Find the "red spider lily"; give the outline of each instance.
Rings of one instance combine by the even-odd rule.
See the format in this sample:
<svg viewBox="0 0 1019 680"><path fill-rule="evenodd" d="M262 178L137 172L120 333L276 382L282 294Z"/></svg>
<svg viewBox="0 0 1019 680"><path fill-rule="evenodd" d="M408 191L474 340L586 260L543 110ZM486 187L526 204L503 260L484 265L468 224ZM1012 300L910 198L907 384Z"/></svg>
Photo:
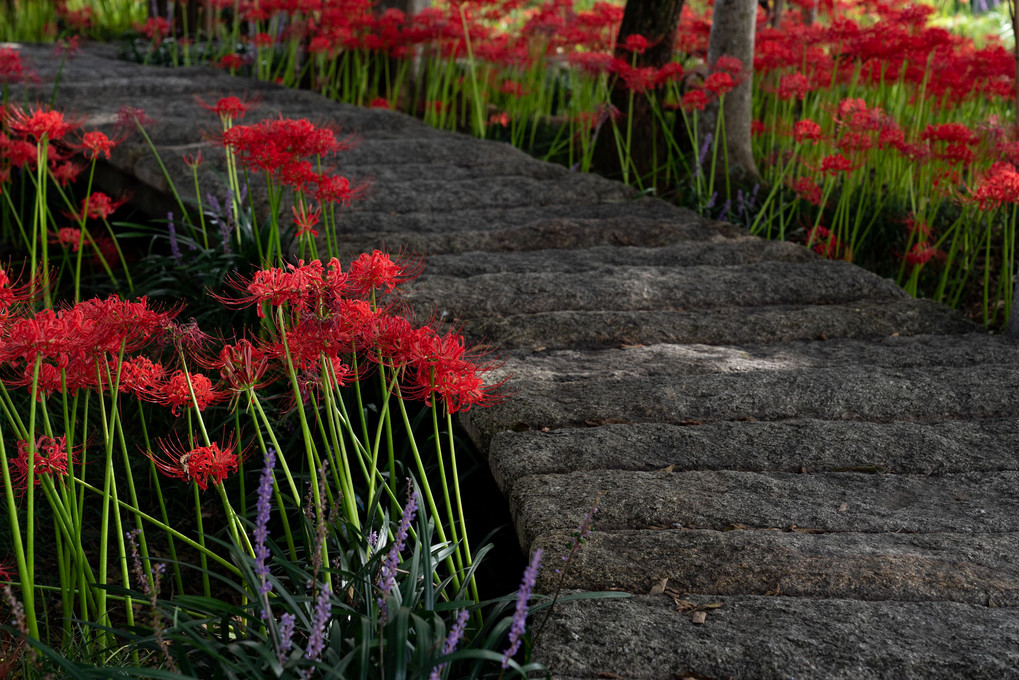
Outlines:
<svg viewBox="0 0 1019 680"><path fill-rule="evenodd" d="M165 379L166 371L162 365L144 356L136 356L127 358L120 362L120 371L118 387L120 392L131 394L153 401L158 400L159 390ZM116 358L110 358L110 375L116 375Z"/></svg>
<svg viewBox="0 0 1019 680"><path fill-rule="evenodd" d="M264 379L272 357L246 339L241 339L232 345L228 344L223 345L216 359L197 359L202 366L211 370L218 370L228 389L234 392L243 392L249 389L259 389L271 383L272 379Z"/></svg>
<svg viewBox="0 0 1019 680"><path fill-rule="evenodd" d="M986 173L973 193L971 200L977 203L982 210L997 209L1003 203L1019 204L1019 173L1012 164L999 162L993 164L990 170Z"/></svg>
<svg viewBox="0 0 1019 680"><path fill-rule="evenodd" d="M378 109L391 109L392 107L387 99L383 97L377 97L369 103L369 108Z"/></svg>
<svg viewBox="0 0 1019 680"><path fill-rule="evenodd" d="M932 258L941 258L945 255L935 247L923 241L914 244L910 251L905 256L906 263L914 267L921 266L927 262Z"/></svg>
<svg viewBox="0 0 1019 680"><path fill-rule="evenodd" d="M821 128L819 124L809 119L804 119L794 123L793 135L796 142L801 144L805 141L810 141L817 142L821 140Z"/></svg>
<svg viewBox="0 0 1019 680"><path fill-rule="evenodd" d="M743 64L741 60L730 55L722 55L715 63L712 70L715 72L720 72L728 74L734 80L740 80L743 72Z"/></svg>
<svg viewBox="0 0 1019 680"><path fill-rule="evenodd" d="M409 260L398 256L395 262L387 253L375 249L371 254L363 253L349 265L345 282L345 290L354 295L367 297L374 294L377 289L383 289L385 293L391 293L397 286L415 279L424 268L420 260Z"/></svg>
<svg viewBox="0 0 1019 680"><path fill-rule="evenodd" d="M351 139L338 140L333 130L325 127L318 127L306 119L275 119L253 125L235 126L223 133L221 143L232 148L246 167L274 175L287 166L301 160L318 156L322 157L348 149L351 145Z"/></svg>
<svg viewBox="0 0 1019 680"><path fill-rule="evenodd" d="M106 219L114 212L128 201L130 197L126 195L117 200L114 200L102 192L93 192L90 196L82 199L81 208L78 213L69 213L68 216L80 222L87 218L98 219Z"/></svg>
<svg viewBox="0 0 1019 680"><path fill-rule="evenodd" d="M41 485L41 475L56 475L63 476L67 474L68 461L75 462L73 454L69 455L66 449L66 435L55 438L43 435L36 440L35 449L33 456L34 480L35 485ZM10 461L12 466L11 474L14 485L22 488L26 485L29 474L29 445L26 441L18 440L18 456Z"/></svg>
<svg viewBox="0 0 1019 680"><path fill-rule="evenodd" d="M313 228L319 223L321 215L321 205L314 212L308 211L306 207L302 203L299 210L297 206L293 206L292 210L294 217L294 223L297 228L295 232L295 237L299 238L306 235L310 235L314 237L319 237L319 232Z"/></svg>
<svg viewBox="0 0 1019 680"><path fill-rule="evenodd" d="M25 140L16 138L11 138L0 131L0 155L9 162L11 167L17 168L26 167L33 168L37 167L37 149L36 145Z"/></svg>
<svg viewBox="0 0 1019 680"><path fill-rule="evenodd" d="M327 290L327 282L322 275L326 272L320 260L314 260L306 265L302 259L297 265L289 264L282 268L272 268L256 271L249 283L245 283L244 279L238 277L231 280L230 284L238 290L246 291L248 295L239 299L233 299L214 296L225 304L238 307L257 305L259 317L265 317L265 311L261 308L262 303L268 303L276 308L288 303L297 311L317 308ZM339 263L333 259L329 266L331 271L336 271L338 276Z"/></svg>
<svg viewBox="0 0 1019 680"><path fill-rule="evenodd" d="M704 110L708 100L703 90L692 90L685 93L682 99L681 106L684 111L700 110Z"/></svg>
<svg viewBox="0 0 1019 680"><path fill-rule="evenodd" d="M74 58L80 49L79 36L75 35L68 38L59 40L55 43L53 53L56 57L69 59Z"/></svg>
<svg viewBox="0 0 1019 680"><path fill-rule="evenodd" d="M72 252L77 252L82 242L83 243L81 230L76 228L66 227L59 229L54 238L50 240L50 243L57 244L64 248L68 247L72 248Z"/></svg>
<svg viewBox="0 0 1019 680"><path fill-rule="evenodd" d="M625 88L629 91L636 93L643 93L656 87L659 81L659 71L654 67L642 67L634 68L627 62L623 60L616 60L613 70L617 73L622 80Z"/></svg>
<svg viewBox="0 0 1019 680"><path fill-rule="evenodd" d="M25 75L25 71L19 50L6 47L0 49L0 82L12 84L22 82Z"/></svg>
<svg viewBox="0 0 1019 680"><path fill-rule="evenodd" d="M14 306L32 301L34 291L39 291L46 286L40 281L33 282L19 286L15 286L4 269L0 267L0 322L7 319Z"/></svg>
<svg viewBox="0 0 1019 680"><path fill-rule="evenodd" d="M137 126L146 127L156 122L147 115L144 109L127 105L123 105L118 110L115 125L115 129L120 130L133 129Z"/></svg>
<svg viewBox="0 0 1019 680"><path fill-rule="evenodd" d="M643 35L637 34L631 34L626 37L621 46L624 50L638 55L643 54L650 45L649 41Z"/></svg>
<svg viewBox="0 0 1019 680"><path fill-rule="evenodd" d="M447 413L469 410L473 405L482 407L500 403L503 398L497 391L504 385L505 380L492 385L485 385L482 375L495 368L495 364L479 365L480 355L468 348L462 335L454 331L441 335L428 327L414 330L408 345L412 358L405 371L412 379L407 395L424 400L429 407L441 401Z"/></svg>
<svg viewBox="0 0 1019 680"><path fill-rule="evenodd" d="M95 159L102 156L109 160L111 149L120 142L116 139L111 139L104 133L100 131L92 131L83 134L80 147L86 158Z"/></svg>
<svg viewBox="0 0 1019 680"><path fill-rule="evenodd" d="M54 166L51 172L54 179L63 187L75 182L82 172L86 169L86 165L69 161Z"/></svg>
<svg viewBox="0 0 1019 680"><path fill-rule="evenodd" d="M246 114L258 104L259 99L253 99L243 100L233 95L220 98L214 106L207 103L199 97L196 97L197 102L203 108L216 114L219 118L225 127L229 127L234 121L242 119Z"/></svg>
<svg viewBox="0 0 1019 680"><path fill-rule="evenodd" d="M246 64L242 56L238 54L228 54L223 56L214 64L215 66L233 71L242 68Z"/></svg>
<svg viewBox="0 0 1019 680"><path fill-rule="evenodd" d="M22 361L33 365L37 359L50 358L63 365L68 362L69 340L73 329L69 327L68 320L51 309L44 309L31 317L14 319L5 330L5 341L0 349L0 356L6 361Z"/></svg>
<svg viewBox="0 0 1019 680"><path fill-rule="evenodd" d="M780 80L778 89L776 94L780 100L803 99L810 92L814 89L806 76L800 72L783 76Z"/></svg>
<svg viewBox="0 0 1019 680"><path fill-rule="evenodd" d="M152 40L155 47L158 47L164 37L172 33L172 27L169 21L162 17L149 17L144 25L138 23L134 29L145 35L148 39Z"/></svg>
<svg viewBox="0 0 1019 680"><path fill-rule="evenodd" d="M857 168L850 161L841 154L833 154L823 158L820 168L820 171L829 176L834 177L843 172L849 172Z"/></svg>
<svg viewBox="0 0 1019 680"><path fill-rule="evenodd" d="M186 481L194 481L202 491L206 490L210 483L219 484L229 475L238 469L239 457L234 451L234 445L232 441L221 446L214 442L208 446L200 446L188 449L179 439L175 443L167 440L159 440L160 456L148 451L146 454L160 472L167 476Z"/></svg>
<svg viewBox="0 0 1019 680"><path fill-rule="evenodd" d="M705 80L703 86L705 90L713 93L717 96L722 96L730 91L735 87L735 83L729 73L722 71L710 74Z"/></svg>
<svg viewBox="0 0 1019 680"><path fill-rule="evenodd" d="M838 124L859 131L879 131L887 125L888 116L882 109L878 108L869 109L863 100L847 98L839 102L836 118Z"/></svg>
<svg viewBox="0 0 1019 680"><path fill-rule="evenodd" d="M224 394L214 389L212 381L201 373L186 373L182 370L176 370L158 389L158 399L160 403L171 407L171 411L175 416L179 415L180 408L196 405L200 412L208 406L222 399ZM191 395L192 389L194 393L194 401Z"/></svg>
<svg viewBox="0 0 1019 680"><path fill-rule="evenodd" d="M53 110L36 109L29 112L17 107L12 107L7 110L6 121L11 130L27 138L34 138L38 143L45 139L51 142L62 139L74 129L75 124L65 120L62 112Z"/></svg>
<svg viewBox="0 0 1019 680"><path fill-rule="evenodd" d="M798 197L816 206L820 206L823 197L821 189L813 180L807 177L801 177L791 182L790 187L796 193Z"/></svg>
<svg viewBox="0 0 1019 680"><path fill-rule="evenodd" d="M669 62L659 69L657 77L657 84L662 85L667 83L678 82L683 78L685 71L682 64L678 62Z"/></svg>
<svg viewBox="0 0 1019 680"><path fill-rule="evenodd" d="M843 259L847 261L852 261L852 254L850 250L844 246L834 234L824 226L818 225L809 231L805 241L806 245L812 249L817 253L828 259Z"/></svg>
<svg viewBox="0 0 1019 680"><path fill-rule="evenodd" d="M148 299L144 296L135 301L122 300L115 294L103 299L95 298L83 301L61 314L75 320L79 330L71 346L85 356L95 357L104 354L118 354L122 352L133 352L158 339L178 313L179 309L160 310L150 307Z"/></svg>
<svg viewBox="0 0 1019 680"><path fill-rule="evenodd" d="M203 162L204 160L201 149L195 154L184 154L182 159L186 167L192 170L197 169Z"/></svg>

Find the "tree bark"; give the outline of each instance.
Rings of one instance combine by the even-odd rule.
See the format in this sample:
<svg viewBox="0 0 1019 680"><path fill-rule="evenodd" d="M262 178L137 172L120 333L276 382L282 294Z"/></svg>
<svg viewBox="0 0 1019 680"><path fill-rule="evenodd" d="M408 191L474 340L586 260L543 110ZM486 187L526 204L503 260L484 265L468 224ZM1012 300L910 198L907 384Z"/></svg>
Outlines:
<svg viewBox="0 0 1019 680"><path fill-rule="evenodd" d="M726 164L719 158L715 169L719 173L728 173L730 180L741 186L747 186L759 180L759 175L752 154L751 136L753 69L753 63L757 10L757 0L715 0L713 19L709 40L708 60L709 70L713 70L721 57L728 56L738 59L744 66L736 87L725 95L723 108L725 141L727 157ZM705 110L701 120L699 137L704 140L707 133L714 134L720 105L716 102ZM727 186L723 183L715 186Z"/></svg>
<svg viewBox="0 0 1019 680"><path fill-rule="evenodd" d="M672 60L675 37L684 0L627 0L615 45L615 56L639 68L653 67L660 69ZM661 135L653 133L657 124L648 100L648 96L657 96L657 92L633 93L633 110L629 122L625 117L615 121L621 135L625 135L628 124L631 132L629 156L632 160L632 169L641 177L650 179L645 186L652 185L653 160L657 152L659 158L665 158L665 148ZM594 168L603 175L617 176L623 171L610 122L604 122L598 135L594 153ZM611 103L624 117L630 109L631 93L618 77L612 84ZM643 53L635 54L624 48L625 39L633 35L641 35L650 43Z"/></svg>

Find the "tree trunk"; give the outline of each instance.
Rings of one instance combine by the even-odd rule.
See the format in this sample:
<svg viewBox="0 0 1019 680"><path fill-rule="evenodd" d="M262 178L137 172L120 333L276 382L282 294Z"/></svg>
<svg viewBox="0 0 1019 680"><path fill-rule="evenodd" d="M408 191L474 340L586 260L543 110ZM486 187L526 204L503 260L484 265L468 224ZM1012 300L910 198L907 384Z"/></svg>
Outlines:
<svg viewBox="0 0 1019 680"><path fill-rule="evenodd" d="M782 16L784 9L785 0L774 0L768 19L769 26L777 30L781 28Z"/></svg>
<svg viewBox="0 0 1019 680"><path fill-rule="evenodd" d="M627 0L615 47L615 56L639 68L653 67L659 69L672 61L675 36L684 0ZM658 96L656 91L633 93L631 119L625 118L631 107L631 93L622 80L617 78L612 82L611 103L623 116L615 122L620 135L625 138L628 128L630 132L630 147L627 154L632 161L631 170L646 180L643 185L651 186L655 154L660 160L666 156L662 135L654 132L657 125L647 97ZM603 175L618 176L623 170L611 123L606 121L599 132L594 153L594 168ZM644 36L649 46L641 53L634 53L624 47L625 40L632 35Z"/></svg>
<svg viewBox="0 0 1019 680"><path fill-rule="evenodd" d="M748 187L760 179L752 154L751 138L753 63L757 11L757 0L715 0L712 25L709 39L708 62L709 70L713 71L720 57L727 56L739 59L743 66L742 72L737 79L738 85L724 96L724 132L727 157L725 162L719 157L715 168L718 173L728 173L728 179L737 185ZM707 133L715 134L719 105L717 101L703 112L700 125L700 139L705 139ZM726 187L725 178L720 176L723 181L715 186Z"/></svg>

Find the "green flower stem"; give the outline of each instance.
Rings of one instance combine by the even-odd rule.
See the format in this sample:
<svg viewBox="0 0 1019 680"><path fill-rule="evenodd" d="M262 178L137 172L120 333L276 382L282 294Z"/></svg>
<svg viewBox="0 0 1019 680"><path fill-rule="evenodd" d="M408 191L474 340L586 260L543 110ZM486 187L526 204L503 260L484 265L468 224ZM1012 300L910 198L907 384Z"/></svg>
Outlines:
<svg viewBox="0 0 1019 680"><path fill-rule="evenodd" d="M13 544L15 558L22 590L22 599L28 632L31 637L39 639L38 624L34 604L34 595L29 570L25 546L22 540L22 534L15 494L10 475L10 468L3 437L0 435L0 474L2 478L8 518L8 526Z"/></svg>
<svg viewBox="0 0 1019 680"><path fill-rule="evenodd" d="M430 408L433 426L433 438L435 450L446 513L446 517L449 524L450 538L454 552L454 557L459 575L464 573L464 561L462 555L462 546L457 528L457 523L453 511L453 505L450 499L449 490L450 485L446 474L438 422L437 410L438 406L433 399L433 404ZM440 524L441 520L436 516L436 525ZM457 480L453 479L456 485Z"/></svg>
<svg viewBox="0 0 1019 680"><path fill-rule="evenodd" d="M431 515L436 518L440 516L428 482L422 458L413 434L413 429L402 397L399 393L399 386L396 395L404 425L408 434L408 440L417 468L422 490ZM460 591L460 575L455 567L452 556L447 555L445 562L450 572L454 591ZM436 521L436 532L441 543L447 543L447 537L440 521Z"/></svg>
<svg viewBox="0 0 1019 680"><path fill-rule="evenodd" d="M26 566L26 572L20 575L24 599L31 599L34 608L35 561L34 556L35 530L35 511L34 496L36 475L35 474L35 432L39 373L41 362L41 356L37 356L34 364L30 400L30 408L27 445L27 469L25 499L26 525L26 548L25 552ZM37 628L32 634L38 636ZM26 600L25 604L26 609L30 606Z"/></svg>
<svg viewBox="0 0 1019 680"><path fill-rule="evenodd" d="M252 388L248 387L245 392L249 397L251 406L253 406L266 431L277 454L277 458L280 464L289 485L292 497L292 502L296 505L300 504L301 497L289 468L284 452L277 439L271 423L262 407L256 394ZM256 420L256 430L260 432L258 425Z"/></svg>
<svg viewBox="0 0 1019 680"><path fill-rule="evenodd" d="M458 473L453 432L452 415L447 411L446 416L448 447L450 454L452 477L454 481L454 489L457 512L462 532L462 540L465 564L468 569L473 565L473 560L469 542L459 482L460 478ZM470 578L471 595L475 602L479 602L480 598L474 573L472 572Z"/></svg>
<svg viewBox="0 0 1019 680"><path fill-rule="evenodd" d="M280 330L280 338L284 348L287 370L293 392L302 433L310 472L317 469L313 438L308 425L307 416L305 412L295 369L286 336L282 306L277 310L278 318L278 326ZM316 506L321 507L321 491L319 487L317 475L311 473L311 483L314 502ZM360 528L360 521L355 521L355 528Z"/></svg>
<svg viewBox="0 0 1019 680"><path fill-rule="evenodd" d="M198 542L152 516L137 508L132 507L126 502L118 500L115 502L125 510L140 517L146 521L171 535L176 539L205 555L235 576L242 576L241 570L236 565L207 548ZM104 492L97 487L84 481L77 482L88 490L100 495Z"/></svg>

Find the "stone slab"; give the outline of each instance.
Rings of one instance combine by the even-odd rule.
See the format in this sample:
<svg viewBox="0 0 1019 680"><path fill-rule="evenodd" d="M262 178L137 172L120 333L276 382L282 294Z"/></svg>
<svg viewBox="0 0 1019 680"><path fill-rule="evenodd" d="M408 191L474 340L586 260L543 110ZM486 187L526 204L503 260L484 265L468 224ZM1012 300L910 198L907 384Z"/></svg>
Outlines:
<svg viewBox="0 0 1019 680"><path fill-rule="evenodd" d="M757 529L878 533L882 532L931 533L938 532L983 534L1019 531L1019 471L961 473L939 476L832 473L805 474L722 471L669 471L647 472L596 471L524 477L515 484L510 495L510 507L522 546L530 546L538 535L573 531L598 498L597 524L600 531L693 529L719 531L735 526Z"/></svg>
<svg viewBox="0 0 1019 680"><path fill-rule="evenodd" d="M792 304L836 304L862 299L892 299L905 297L905 293L891 282L849 264L818 260L804 263L768 262L729 266L653 267L622 267L606 266L583 273L499 273L462 278L430 275L411 285L408 300L424 308L438 304L457 316L465 318L560 311L663 310L686 310L723 307Z"/></svg>
<svg viewBox="0 0 1019 680"><path fill-rule="evenodd" d="M558 274L590 272L604 266L663 267L685 267L702 265L729 266L769 261L802 262L817 261L817 256L802 246L788 242L757 239L745 239L719 242L689 242L672 244L660 247L627 247L600 245L582 249L535 250L501 253L496 258L489 252L471 252L433 255L427 259L427 271L429 276L433 275L466 278L485 274L510 273L516 274L553 272Z"/></svg>
<svg viewBox="0 0 1019 680"><path fill-rule="evenodd" d="M716 422L695 426L678 426L658 423L558 429L549 431L501 432L493 438L489 451L490 468L502 491L508 495L517 481L530 475L564 474L576 471L617 470L651 472L672 466L674 470L726 470L793 473L851 471L925 475L970 472L992 472L1019 469L1019 418L965 421L870 423L797 419L775 422Z"/></svg>
<svg viewBox="0 0 1019 680"><path fill-rule="evenodd" d="M400 210L397 205L382 211L367 211L355 203L342 215L338 229L359 249L380 244L406 243L424 254L475 250L501 250L520 251L555 248L572 248L603 244L651 247L684 241L716 241L721 238L752 239L746 232L730 224L701 219L691 212L653 199L644 198L631 201L588 205L515 206L497 210L474 208L425 212Z"/></svg>
<svg viewBox="0 0 1019 680"><path fill-rule="evenodd" d="M835 533L811 534L788 531L734 530L726 531L668 530L600 531L596 526L567 569L558 575L552 568L542 571L537 588L546 593L560 587L590 591L617 590L644 595L663 582L675 592L721 595L775 595L821 599L835 598L874 601L949 601L1000 607L1019 607L1019 534L898 533L890 534ZM572 537L565 532L540 535L529 549L543 548L551 564L563 554Z"/></svg>
<svg viewBox="0 0 1019 680"><path fill-rule="evenodd" d="M875 301L865 300L823 305L778 305L682 311L667 310L607 311L559 311L466 319L462 321L463 332L469 337L508 350L592 349L653 344L758 344L842 338L858 339L939 333L969 333L979 328L958 313L940 304L911 298Z"/></svg>
<svg viewBox="0 0 1019 680"><path fill-rule="evenodd" d="M553 678L613 678L627 680L727 680L956 680L960 678L993 678L1003 680L1019 679L1019 617L1014 610L947 602L871 602L774 597L689 595L684 598L706 613L705 624L693 624L692 611L679 612L672 598L662 595L620 599L586 600L558 604L535 647L535 659L548 667Z"/></svg>

